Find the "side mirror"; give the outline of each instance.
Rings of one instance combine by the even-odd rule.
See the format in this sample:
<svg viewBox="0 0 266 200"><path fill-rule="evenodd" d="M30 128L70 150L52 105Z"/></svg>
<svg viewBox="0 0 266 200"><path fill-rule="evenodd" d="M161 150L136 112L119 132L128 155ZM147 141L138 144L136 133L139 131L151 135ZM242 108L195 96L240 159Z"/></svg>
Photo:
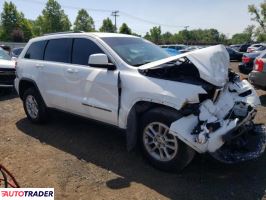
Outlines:
<svg viewBox="0 0 266 200"><path fill-rule="evenodd" d="M98 53L100 54L94 54L90 55L88 63L90 67L91 66L92 67L105 68L109 70L114 70L116 69L115 65L112 65L114 64L108 62L108 58L106 54Z"/></svg>

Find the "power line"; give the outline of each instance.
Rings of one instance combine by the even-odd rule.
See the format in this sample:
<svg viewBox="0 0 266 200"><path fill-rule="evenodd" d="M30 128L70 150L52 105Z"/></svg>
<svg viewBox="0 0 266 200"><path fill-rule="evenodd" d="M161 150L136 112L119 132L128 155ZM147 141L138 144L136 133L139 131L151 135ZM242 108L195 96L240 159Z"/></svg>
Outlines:
<svg viewBox="0 0 266 200"><path fill-rule="evenodd" d="M152 21L142 18L135 16L123 11L120 11L121 14L123 14L123 16L134 19L135 20L150 24L152 24L158 26L174 28L184 28L186 29L190 26L184 25L174 25L161 23ZM114 11L112 10L104 9L86 8L82 8L89 11L98 12L110 12L113 14L111 15L115 17L115 28L116 26L116 17L118 17L117 13L119 12L118 10ZM71 6L69 5L59 4L64 8L78 10L82 9L81 7ZM33 3L42 4L42 5L46 4L45 2L38 0L28 0L26 1L30 1Z"/></svg>
<svg viewBox="0 0 266 200"><path fill-rule="evenodd" d="M87 10L97 12L112 12L112 10L102 9L88 8L84 8L83 9ZM75 10L79 10L82 9L81 7L72 6L63 4L59 4L61 5L61 7ZM47 3L42 1L36 0L28 0L26 1L30 1L34 3L45 5Z"/></svg>
<svg viewBox="0 0 266 200"><path fill-rule="evenodd" d="M185 27L187 26L181 25L172 25L160 23L148 20L134 16L125 12L121 11L122 14L130 18L140 21L155 25L157 25L167 27L178 28Z"/></svg>

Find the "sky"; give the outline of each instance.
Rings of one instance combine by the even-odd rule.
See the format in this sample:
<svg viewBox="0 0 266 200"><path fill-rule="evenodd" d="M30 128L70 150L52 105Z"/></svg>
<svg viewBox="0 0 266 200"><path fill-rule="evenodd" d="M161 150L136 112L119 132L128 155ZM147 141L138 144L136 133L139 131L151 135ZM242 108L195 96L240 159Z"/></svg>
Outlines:
<svg viewBox="0 0 266 200"><path fill-rule="evenodd" d="M200 29L210 28L214 28L225 34L229 37L236 33L242 32L249 24L257 24L253 21L251 21L251 17L248 11L248 5L253 4L258 5L264 0L56 0L58 1L73 24L77 15L78 10L82 8L86 9L95 22L96 30L100 27L103 19L110 17L114 22L114 17L111 16L111 12L115 10L119 11L117 19L117 26L119 27L123 22L127 23L134 32L143 35L147 32L154 26L161 25L162 32L168 31L174 33L184 29L185 26L189 26L187 30L202 28ZM25 17L31 19L36 19L45 6L46 0L11 0L16 5L18 10L24 13ZM3 7L4 0L0 0L0 11Z"/></svg>

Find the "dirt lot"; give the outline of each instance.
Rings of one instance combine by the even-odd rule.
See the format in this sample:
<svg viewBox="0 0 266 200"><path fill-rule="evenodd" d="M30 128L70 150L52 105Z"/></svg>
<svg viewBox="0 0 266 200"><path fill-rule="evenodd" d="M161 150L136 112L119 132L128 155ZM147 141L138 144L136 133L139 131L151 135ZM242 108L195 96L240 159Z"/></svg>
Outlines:
<svg viewBox="0 0 266 200"><path fill-rule="evenodd" d="M20 99L14 95L0 96L0 162L13 172L22 187L55 187L56 199L128 199L249 199L266 199L266 154L260 159L235 165L226 165L218 162L207 155L203 156L197 155L193 162L180 174L170 174L159 171L149 166L138 151L128 153L125 146L126 142L124 134L118 130L107 126L61 113L56 113L47 125L32 125L25 117ZM262 103L255 121L266 123L266 92L258 90ZM232 67L236 69L237 63L232 63Z"/></svg>

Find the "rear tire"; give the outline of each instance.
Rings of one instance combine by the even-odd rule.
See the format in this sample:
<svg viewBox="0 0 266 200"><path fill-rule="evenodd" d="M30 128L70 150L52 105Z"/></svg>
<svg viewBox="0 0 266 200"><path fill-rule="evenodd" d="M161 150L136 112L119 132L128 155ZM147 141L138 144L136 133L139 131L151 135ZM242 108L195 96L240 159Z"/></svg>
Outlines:
<svg viewBox="0 0 266 200"><path fill-rule="evenodd" d="M42 123L47 121L47 108L41 96L37 90L35 88L31 87L32 88L28 88L23 94L23 103L24 109L28 119L32 122L35 123Z"/></svg>
<svg viewBox="0 0 266 200"><path fill-rule="evenodd" d="M183 117L176 111L162 107L158 107L160 108L155 108L148 111L143 115L141 119L140 136L139 138L142 149L144 155L148 160L154 167L164 171L171 172L178 172L185 168L191 161L195 155L195 151L191 148L181 141L176 137L169 133L169 130L171 123Z"/></svg>

